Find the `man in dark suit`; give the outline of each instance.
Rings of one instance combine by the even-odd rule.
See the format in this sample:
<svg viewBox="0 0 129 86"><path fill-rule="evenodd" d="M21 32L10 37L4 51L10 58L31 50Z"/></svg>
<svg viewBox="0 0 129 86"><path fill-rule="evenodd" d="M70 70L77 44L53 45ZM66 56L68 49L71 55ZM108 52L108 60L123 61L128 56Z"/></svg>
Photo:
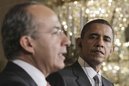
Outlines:
<svg viewBox="0 0 129 86"><path fill-rule="evenodd" d="M36 2L27 2L16 5L12 8L9 11L6 15L4 20L3 23L1 31L2 37L2 41L5 54L8 60L8 62L5 68L0 74L0 86L48 86L46 79L46 78L49 74L58 70L64 68L65 64L64 63L65 58L63 54L67 53L67 51L66 47L70 44L70 40L68 39L64 33L60 23L56 14L51 9L40 3Z"/></svg>
<svg viewBox="0 0 129 86"><path fill-rule="evenodd" d="M52 86L113 86L113 83L108 80L101 75L100 73L100 69L103 62L110 56L113 51L114 33L114 31L110 24L105 20L103 19L95 19L97 20L93 20L84 25L84 26L81 33L81 37L77 39L77 44L79 51L79 55L81 56L77 59L79 60L73 64L72 65L65 68L64 69L54 73L47 77L47 79Z"/></svg>

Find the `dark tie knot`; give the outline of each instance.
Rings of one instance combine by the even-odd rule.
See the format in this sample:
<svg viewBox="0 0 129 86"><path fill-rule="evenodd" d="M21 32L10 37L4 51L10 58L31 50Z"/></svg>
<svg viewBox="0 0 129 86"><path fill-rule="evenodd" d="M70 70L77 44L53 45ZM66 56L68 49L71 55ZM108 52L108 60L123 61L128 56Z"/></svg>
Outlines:
<svg viewBox="0 0 129 86"><path fill-rule="evenodd" d="M93 78L95 82L95 86L99 86L99 79L97 75L96 74Z"/></svg>
<svg viewBox="0 0 129 86"><path fill-rule="evenodd" d="M99 82L99 79L97 75L96 74L93 78L94 80Z"/></svg>

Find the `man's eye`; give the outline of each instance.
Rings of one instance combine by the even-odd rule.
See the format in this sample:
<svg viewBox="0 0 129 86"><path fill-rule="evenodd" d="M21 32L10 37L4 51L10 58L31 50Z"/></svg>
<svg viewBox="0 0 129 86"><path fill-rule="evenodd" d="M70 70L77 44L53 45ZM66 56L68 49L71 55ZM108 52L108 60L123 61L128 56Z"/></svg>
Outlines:
<svg viewBox="0 0 129 86"><path fill-rule="evenodd" d="M103 39L106 40L104 41L111 42L111 39L108 37L107 37Z"/></svg>
<svg viewBox="0 0 129 86"><path fill-rule="evenodd" d="M96 35L92 35L88 38L92 39L96 39L98 37Z"/></svg>

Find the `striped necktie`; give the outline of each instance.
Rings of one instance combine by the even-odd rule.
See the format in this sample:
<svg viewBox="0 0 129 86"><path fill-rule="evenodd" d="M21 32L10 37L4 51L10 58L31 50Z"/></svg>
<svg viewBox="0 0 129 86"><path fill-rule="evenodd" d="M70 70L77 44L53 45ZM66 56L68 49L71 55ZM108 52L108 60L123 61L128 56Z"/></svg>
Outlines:
<svg viewBox="0 0 129 86"><path fill-rule="evenodd" d="M95 86L99 86L99 79L97 75L96 74L93 78L95 82Z"/></svg>

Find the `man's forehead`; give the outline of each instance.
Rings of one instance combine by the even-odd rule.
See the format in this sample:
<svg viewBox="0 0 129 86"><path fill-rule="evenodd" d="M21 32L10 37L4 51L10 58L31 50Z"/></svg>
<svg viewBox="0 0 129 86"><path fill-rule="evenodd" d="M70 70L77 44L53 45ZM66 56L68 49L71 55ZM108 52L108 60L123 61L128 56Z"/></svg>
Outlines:
<svg viewBox="0 0 129 86"><path fill-rule="evenodd" d="M105 24L98 24L100 23L96 24L98 23L92 25L88 28L87 29L85 32L85 34L88 33L97 33L110 34L111 35L112 34L113 36L112 30L113 29L109 26Z"/></svg>
<svg viewBox="0 0 129 86"><path fill-rule="evenodd" d="M40 4L35 4L37 5L32 5L27 7L26 9L28 13L30 13L35 16L45 16L43 17L47 16L56 15L54 11L53 10L49 8L44 5Z"/></svg>

